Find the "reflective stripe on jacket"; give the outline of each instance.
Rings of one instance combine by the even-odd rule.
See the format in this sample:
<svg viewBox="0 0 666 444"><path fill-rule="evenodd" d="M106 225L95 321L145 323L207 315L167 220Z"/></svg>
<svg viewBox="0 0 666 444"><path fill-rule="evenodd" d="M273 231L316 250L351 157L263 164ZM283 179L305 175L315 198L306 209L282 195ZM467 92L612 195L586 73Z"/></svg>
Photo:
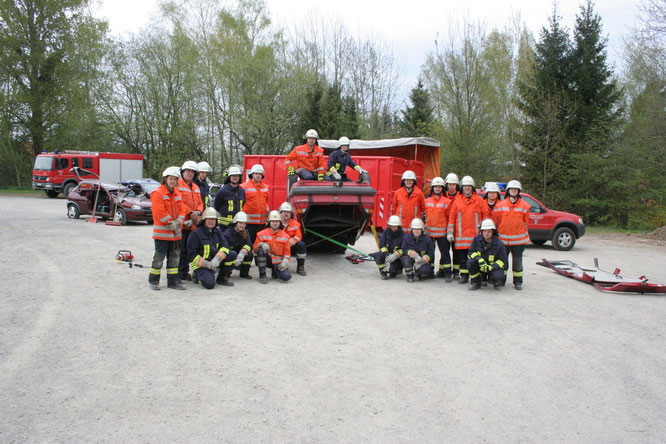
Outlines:
<svg viewBox="0 0 666 444"><path fill-rule="evenodd" d="M193 270L200 268L203 260L211 260L218 253L224 261L229 252L226 240L220 228L216 226L211 230L206 227L203 224L195 229L188 237L187 242L187 251L190 264Z"/></svg>
<svg viewBox="0 0 666 444"><path fill-rule="evenodd" d="M289 243L290 247L295 245L298 242L302 240L301 224L297 221L291 217L287 226L285 226L284 230L289 237ZM284 226L284 221L283 224Z"/></svg>
<svg viewBox="0 0 666 444"><path fill-rule="evenodd" d="M220 214L218 221L221 225L226 226L232 222L233 216L241 210L245 201L245 189L240 186L233 186L230 184L226 184L215 194L215 208Z"/></svg>
<svg viewBox="0 0 666 444"><path fill-rule="evenodd" d="M492 265L496 264L500 269L506 269L508 264L506 250L505 246L498 237L494 236L492 237L491 242L486 242L481 233L480 235L475 236L468 250L468 258L473 259L480 256L489 264Z"/></svg>
<svg viewBox="0 0 666 444"><path fill-rule="evenodd" d="M290 262L290 252L291 250L288 242L289 237L284 230L280 229L275 233L269 228L267 228L257 233L257 237L254 243L253 250L257 252L259 243L263 242L268 244L270 247L270 256L273 264L278 264L285 258Z"/></svg>
<svg viewBox="0 0 666 444"><path fill-rule="evenodd" d="M182 196L183 205L185 210L186 219L192 212L198 211L202 213L204 208L199 187L194 183L188 184L180 177L177 188ZM196 228L195 224L199 220L195 220L192 226L189 230L193 230ZM184 230L189 228L183 227Z"/></svg>
<svg viewBox="0 0 666 444"><path fill-rule="evenodd" d="M248 215L248 223L255 224L265 224L268 216L268 204L267 206L269 188L265 181L262 179L258 185L253 179L249 179L240 186L245 190L245 197L246 201L243 205L243 211Z"/></svg>
<svg viewBox="0 0 666 444"><path fill-rule="evenodd" d="M412 219L417 218L421 218L425 210L425 198L423 192L415 186L409 195L404 187L400 187L394 194L392 202L392 214L397 215L401 218L403 230L409 231Z"/></svg>
<svg viewBox="0 0 666 444"><path fill-rule="evenodd" d="M425 232L429 237L438 238L445 237L447 233L448 217L449 216L451 200L443 195L437 196L433 195L425 200L426 226Z"/></svg>
<svg viewBox="0 0 666 444"><path fill-rule="evenodd" d="M307 144L303 144L294 148L286 157L285 164L287 167L292 166L296 169L303 168L313 172L316 174L323 174L325 171L325 167L324 150L315 144L313 151L311 153Z"/></svg>
<svg viewBox="0 0 666 444"><path fill-rule="evenodd" d="M412 232L405 234L401 246L402 254L412 257L417 254L425 259L428 263L432 264L435 257L434 244L431 238L423 234L417 239Z"/></svg>
<svg viewBox="0 0 666 444"><path fill-rule="evenodd" d="M488 207L484 199L474 193L468 198L462 195L455 199L451 207L447 229L447 234L454 234L454 244L456 250L469 248L473 239L479 232L479 225L483 219L490 217Z"/></svg>
<svg viewBox="0 0 666 444"><path fill-rule="evenodd" d="M250 232L246 229L244 231L245 237L232 226L230 226L222 233L225 239L230 250L234 250L238 252L242 249L244 249L248 252L252 251L253 241Z"/></svg>
<svg viewBox="0 0 666 444"><path fill-rule="evenodd" d="M180 231L177 235L174 230L170 230L165 227L170 223L179 219L181 223L184 219L184 209L181 195L176 187L171 193L166 186L162 184L152 192L150 196L153 219L153 239L174 241L175 240L180 240L181 236Z"/></svg>
<svg viewBox="0 0 666 444"><path fill-rule="evenodd" d="M330 153L327 168L327 173L330 173L331 169L334 168L340 174L343 179L346 178L346 170L348 166L354 169L358 166L356 162L354 162L348 152L344 152L339 148Z"/></svg>
<svg viewBox="0 0 666 444"><path fill-rule="evenodd" d="M511 202L509 197L495 205L493 213L493 218L497 225L497 229L500 239L507 245L522 245L530 242L527 225L529 220L529 215L530 205L519 197L515 204Z"/></svg>
<svg viewBox="0 0 666 444"><path fill-rule="evenodd" d="M395 252L398 252L399 257L402 256L402 252L401 247L405 234L400 226L394 233L388 226L382 233L379 241L380 251L385 252L391 254Z"/></svg>

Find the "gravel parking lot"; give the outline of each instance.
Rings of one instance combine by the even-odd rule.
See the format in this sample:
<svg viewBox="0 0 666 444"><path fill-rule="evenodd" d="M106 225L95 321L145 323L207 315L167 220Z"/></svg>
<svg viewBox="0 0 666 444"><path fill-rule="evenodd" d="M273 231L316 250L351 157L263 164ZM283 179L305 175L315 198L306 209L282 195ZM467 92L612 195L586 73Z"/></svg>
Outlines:
<svg viewBox="0 0 666 444"><path fill-rule="evenodd" d="M150 225L108 226L67 219L64 198L0 196L3 286L0 313L0 442L273 442L277 441L338 442L662 442L666 441L666 297L608 294L535 265L539 259L568 259L589 267L597 256L603 269L620 268L627 277L647 276L651 281L666 283L666 242L630 236L584 236L569 253L557 251L548 245L527 247L524 291L485 289L470 293L465 286L434 280L409 284L403 279L381 281L374 263L352 264L341 255L312 255L307 262L308 277L294 276L288 284L259 285L255 268L252 282L233 277L236 286L208 291L187 282L187 291L167 290L164 276L160 293L147 289L148 269L131 268L113 261L118 249L131 249L137 262L149 266L153 250ZM368 253L376 249L372 236L365 235L356 247Z"/></svg>

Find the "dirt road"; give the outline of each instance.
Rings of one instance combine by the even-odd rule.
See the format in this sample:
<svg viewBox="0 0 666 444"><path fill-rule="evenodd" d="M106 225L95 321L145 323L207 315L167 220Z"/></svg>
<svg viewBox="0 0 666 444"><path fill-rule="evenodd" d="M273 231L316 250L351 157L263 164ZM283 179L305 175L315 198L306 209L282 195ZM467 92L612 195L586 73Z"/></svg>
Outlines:
<svg viewBox="0 0 666 444"><path fill-rule="evenodd" d="M666 438L666 297L606 294L534 264L542 258L571 260L588 266L596 256L605 269L621 268L626 277L644 276L666 284L666 242L616 236L584 236L571 252L558 252L547 246L526 249L526 290L476 291L440 280L407 284L404 279L381 281L373 263L353 265L339 255L316 255L307 260L308 277L295 276L290 283L259 285L257 278L242 282L234 276L235 287L206 291L187 282L188 291L148 290L146 269L131 269L112 260L118 249L132 249L138 262L149 265L153 249L149 225L114 227L67 219L64 199L0 197L2 288L0 320L0 442L177 442L190 441L271 442L275 441L376 442L663 442ZM373 239L366 235L357 247L373 252Z"/></svg>

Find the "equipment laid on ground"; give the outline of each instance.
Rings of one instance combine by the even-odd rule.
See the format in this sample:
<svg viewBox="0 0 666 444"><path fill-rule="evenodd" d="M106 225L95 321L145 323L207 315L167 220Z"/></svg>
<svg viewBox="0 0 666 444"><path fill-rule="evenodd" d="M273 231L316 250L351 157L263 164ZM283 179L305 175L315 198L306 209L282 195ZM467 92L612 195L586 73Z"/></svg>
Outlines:
<svg viewBox="0 0 666 444"><path fill-rule="evenodd" d="M641 276L637 279L625 278L620 275L620 269L615 269L612 273L599 269L598 263L598 259L594 257L594 268L589 269L585 269L570 261L549 261L544 259L536 264L538 265L549 268L565 276L594 285L597 288L602 291L612 292L645 293L666 293L666 285L649 283L645 276Z"/></svg>
<svg viewBox="0 0 666 444"><path fill-rule="evenodd" d="M351 254L353 255L349 255L345 256L345 259L353 263L353 264L357 264L368 261L373 261L375 260L371 257L359 254Z"/></svg>
<svg viewBox="0 0 666 444"><path fill-rule="evenodd" d="M124 263L128 264L129 268L137 267L140 268L144 268L144 265L133 262L134 256L130 250L119 250L115 257L115 261L119 263Z"/></svg>

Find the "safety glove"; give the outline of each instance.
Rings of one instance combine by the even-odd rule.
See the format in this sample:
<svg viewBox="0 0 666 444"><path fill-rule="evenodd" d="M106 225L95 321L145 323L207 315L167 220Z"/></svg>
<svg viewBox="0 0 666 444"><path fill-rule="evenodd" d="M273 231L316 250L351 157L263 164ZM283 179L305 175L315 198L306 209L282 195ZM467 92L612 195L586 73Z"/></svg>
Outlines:
<svg viewBox="0 0 666 444"><path fill-rule="evenodd" d="M454 241L454 235L452 233L448 233L447 236L447 240L451 243L455 242Z"/></svg>
<svg viewBox="0 0 666 444"><path fill-rule="evenodd" d="M288 175L294 175L296 174L295 170L293 166L289 166L287 170L288 171Z"/></svg>
<svg viewBox="0 0 666 444"><path fill-rule="evenodd" d="M288 268L289 262L288 258L283 258L281 262L279 263L277 267L279 271L284 271Z"/></svg>
<svg viewBox="0 0 666 444"><path fill-rule="evenodd" d="M234 263L234 265L238 267L241 266L242 263L247 254L247 251L244 249L242 249L238 254Z"/></svg>
<svg viewBox="0 0 666 444"><path fill-rule="evenodd" d="M317 180L322 181L324 180L324 175L323 173L319 173L317 177Z"/></svg>
<svg viewBox="0 0 666 444"><path fill-rule="evenodd" d="M258 245L258 248L260 248L267 254L269 254L271 250L269 244L264 242L260 242Z"/></svg>

